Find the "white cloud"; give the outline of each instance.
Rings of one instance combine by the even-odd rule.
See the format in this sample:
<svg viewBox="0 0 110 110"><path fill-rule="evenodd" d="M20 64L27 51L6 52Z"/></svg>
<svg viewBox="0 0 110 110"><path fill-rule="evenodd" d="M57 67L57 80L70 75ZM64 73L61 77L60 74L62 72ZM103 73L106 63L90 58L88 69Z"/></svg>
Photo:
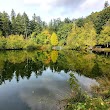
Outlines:
<svg viewBox="0 0 110 110"><path fill-rule="evenodd" d="M1 3L0 10L1 11L5 11L9 13L10 15L11 10L14 9L16 13L20 12L21 14L25 11L30 18L32 17L33 13L36 13L37 16L41 16L42 20L44 20L48 22L49 21L54 18L59 18L64 19L65 17L74 18L82 17L82 16L84 17L88 15L92 12L99 11L103 9L105 0L0 0L0 5ZM110 5L110 0L108 0L108 1ZM7 5L6 3L7 1Z"/></svg>
<svg viewBox="0 0 110 110"><path fill-rule="evenodd" d="M88 10L101 9L104 7L104 4L106 0L87 0L80 5L80 10L84 10L88 9ZM110 0L107 0L109 1L110 1Z"/></svg>
<svg viewBox="0 0 110 110"><path fill-rule="evenodd" d="M80 14L81 12L83 17L84 17L91 14L93 12L100 11L104 8L104 4L106 0L84 0L86 1L81 4L80 5L78 10L75 10L75 13L78 13L78 15L82 15ZM107 1L109 2L110 0Z"/></svg>
<svg viewBox="0 0 110 110"><path fill-rule="evenodd" d="M24 3L29 5L33 5L36 6L36 9L39 10L40 13L45 13L44 15L50 16L46 18L45 16L46 19L52 18L56 18L61 17L59 18L70 17L79 17L86 16L92 12L97 11L99 11L103 9L104 4L105 0L24 0ZM107 0L109 1L110 1L110 0Z"/></svg>
<svg viewBox="0 0 110 110"><path fill-rule="evenodd" d="M46 1L42 0L24 0L24 3L29 4L39 4L40 5L45 4L49 4L53 2L52 0L44 0ZM54 0L54 1L55 1L56 0Z"/></svg>
<svg viewBox="0 0 110 110"><path fill-rule="evenodd" d="M36 9L37 7L40 11L45 13L50 11L51 9L52 11L52 5L54 1L55 3L55 0L44 0L46 1L42 0L24 0L24 4L29 5L34 5L35 6L36 4Z"/></svg>
<svg viewBox="0 0 110 110"><path fill-rule="evenodd" d="M82 8L89 7L87 8L93 7L97 2L98 4L100 0L93 0L89 1L91 0L86 0L85 2L81 4L81 8Z"/></svg>

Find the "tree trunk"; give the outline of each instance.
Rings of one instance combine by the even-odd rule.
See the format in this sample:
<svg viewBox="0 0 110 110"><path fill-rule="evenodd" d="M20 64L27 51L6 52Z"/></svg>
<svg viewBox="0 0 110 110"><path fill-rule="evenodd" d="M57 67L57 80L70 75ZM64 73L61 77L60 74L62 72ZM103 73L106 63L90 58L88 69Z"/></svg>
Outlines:
<svg viewBox="0 0 110 110"><path fill-rule="evenodd" d="M109 45L109 44L108 42L107 45L107 49Z"/></svg>

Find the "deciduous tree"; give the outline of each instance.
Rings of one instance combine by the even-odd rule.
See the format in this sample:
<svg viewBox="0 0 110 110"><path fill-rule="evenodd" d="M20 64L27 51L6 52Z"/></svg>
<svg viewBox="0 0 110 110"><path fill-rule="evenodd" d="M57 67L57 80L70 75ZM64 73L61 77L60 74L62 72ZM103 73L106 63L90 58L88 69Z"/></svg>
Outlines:
<svg viewBox="0 0 110 110"><path fill-rule="evenodd" d="M58 44L58 39L56 33L53 32L52 36L51 37L51 43L54 47L55 46Z"/></svg>

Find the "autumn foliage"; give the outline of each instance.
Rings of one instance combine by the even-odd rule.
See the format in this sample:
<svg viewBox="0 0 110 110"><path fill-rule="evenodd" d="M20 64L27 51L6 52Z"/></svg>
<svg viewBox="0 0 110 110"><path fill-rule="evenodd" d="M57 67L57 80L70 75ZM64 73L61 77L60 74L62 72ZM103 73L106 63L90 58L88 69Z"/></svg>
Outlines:
<svg viewBox="0 0 110 110"><path fill-rule="evenodd" d="M58 39L56 34L54 32L51 37L51 43L54 47L55 46L58 44Z"/></svg>

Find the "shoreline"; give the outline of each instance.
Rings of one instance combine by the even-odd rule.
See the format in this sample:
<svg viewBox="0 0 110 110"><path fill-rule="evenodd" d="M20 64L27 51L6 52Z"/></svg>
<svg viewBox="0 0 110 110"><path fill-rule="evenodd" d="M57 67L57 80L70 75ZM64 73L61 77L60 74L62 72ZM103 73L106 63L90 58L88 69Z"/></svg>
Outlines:
<svg viewBox="0 0 110 110"><path fill-rule="evenodd" d="M110 48L93 48L92 51L95 52L110 52Z"/></svg>

